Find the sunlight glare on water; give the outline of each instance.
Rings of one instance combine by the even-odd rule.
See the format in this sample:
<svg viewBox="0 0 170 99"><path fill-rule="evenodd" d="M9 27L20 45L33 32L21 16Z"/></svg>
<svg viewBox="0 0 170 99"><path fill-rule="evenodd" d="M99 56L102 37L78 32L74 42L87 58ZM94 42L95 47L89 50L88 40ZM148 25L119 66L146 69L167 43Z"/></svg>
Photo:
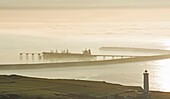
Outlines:
<svg viewBox="0 0 170 99"><path fill-rule="evenodd" d="M156 62L157 64L158 66L159 64L159 68L158 68L156 73L157 77L156 75L157 79L157 82L154 83L158 83L158 86L157 87L164 91L169 92L170 90L170 76L169 78L170 72L170 64L169 66L170 62L170 59L164 59L166 60L161 60Z"/></svg>
<svg viewBox="0 0 170 99"><path fill-rule="evenodd" d="M164 50L170 50L170 40L168 39L169 40L164 40L163 43L164 46L166 46L168 47Z"/></svg>
<svg viewBox="0 0 170 99"><path fill-rule="evenodd" d="M123 9L117 10L109 9L111 10L102 9L97 10L53 10L52 11L46 10L35 11L27 10L8 11L4 10L0 12L4 14L0 19L0 47L1 51L0 60L0 64L9 63L29 63L22 60L22 62L19 59L19 53L24 52L22 53L31 52L40 53L44 51L67 49L74 53L81 53L82 49L89 48L92 50L92 54L96 54L129 55L149 55L157 53L153 51L153 53L143 53L135 51L133 53L128 51L120 52L112 52L108 53L97 50L101 47L129 47L140 48L163 49L170 49L170 22L165 20L170 20L169 15L170 9L165 9L155 10L155 14L149 13L154 10L148 10L147 9L141 10L127 10ZM170 74L170 66L169 68L170 61L168 58L167 60L149 61L138 62L134 63L118 64L104 65L100 67L99 66L73 67L65 68L67 67L55 68L34 69L12 70L4 70L0 69L0 74L16 74L26 76L46 78L63 79L71 79L94 80L99 80L126 85L138 86L142 86L142 78L144 70L148 70L150 74L150 90L166 91L170 91L170 80L168 77ZM29 62L35 63L36 60ZM165 11L168 13L161 13ZM25 59L25 56L22 58Z"/></svg>

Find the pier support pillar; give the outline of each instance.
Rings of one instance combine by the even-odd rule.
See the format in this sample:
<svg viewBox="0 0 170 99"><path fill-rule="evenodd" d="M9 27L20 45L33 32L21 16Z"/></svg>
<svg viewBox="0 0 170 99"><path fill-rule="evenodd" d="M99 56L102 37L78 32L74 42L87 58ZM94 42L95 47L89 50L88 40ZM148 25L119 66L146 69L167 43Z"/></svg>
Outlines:
<svg viewBox="0 0 170 99"><path fill-rule="evenodd" d="M106 56L103 56L103 60L106 60Z"/></svg>
<svg viewBox="0 0 170 99"><path fill-rule="evenodd" d="M20 53L20 60L23 60L23 56L22 58L23 53Z"/></svg>
<svg viewBox="0 0 170 99"><path fill-rule="evenodd" d="M41 60L42 59L41 54L38 54L38 59Z"/></svg>
<svg viewBox="0 0 170 99"><path fill-rule="evenodd" d="M26 60L30 59L29 58L28 55L30 54L28 53L26 53Z"/></svg>
<svg viewBox="0 0 170 99"><path fill-rule="evenodd" d="M32 60L34 60L34 53L32 53Z"/></svg>

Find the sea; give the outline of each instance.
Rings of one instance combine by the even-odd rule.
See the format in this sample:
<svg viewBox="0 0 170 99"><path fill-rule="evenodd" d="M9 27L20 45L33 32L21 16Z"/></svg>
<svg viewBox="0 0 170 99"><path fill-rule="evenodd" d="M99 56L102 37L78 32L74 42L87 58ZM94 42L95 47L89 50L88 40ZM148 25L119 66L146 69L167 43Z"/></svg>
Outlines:
<svg viewBox="0 0 170 99"><path fill-rule="evenodd" d="M121 47L140 48L157 49L170 50L170 21L164 17L161 20L161 13L160 18L156 16L156 11L154 14L150 14L148 10L144 9L135 10L129 9L131 10L120 9L116 10L110 9L102 9L95 10L85 9L77 10L73 9L69 10L64 9L54 10L11 10L0 10L1 14L0 21L0 64L7 64L30 63L40 63L48 61L38 60L38 56L35 55L35 59L33 61L30 55L27 61L23 55L23 60L20 60L20 53L40 53L46 51L55 51L68 50L73 53L81 53L85 49L91 49L92 54L125 55L137 55L141 56L152 55L160 55L164 53L153 52L123 51L112 51L108 52L99 50L100 47ZM143 86L143 73L145 70L149 70L150 90L170 92L170 77L169 79L170 71L170 59L161 59L163 60L148 61L128 63L93 66L63 67L50 68L30 69L25 69L5 70L0 68L0 75L8 74L6 75L15 74L25 76L44 78L55 79L73 79L82 80L103 81L130 86ZM148 18L145 16L149 14ZM163 10L157 10L161 12Z"/></svg>

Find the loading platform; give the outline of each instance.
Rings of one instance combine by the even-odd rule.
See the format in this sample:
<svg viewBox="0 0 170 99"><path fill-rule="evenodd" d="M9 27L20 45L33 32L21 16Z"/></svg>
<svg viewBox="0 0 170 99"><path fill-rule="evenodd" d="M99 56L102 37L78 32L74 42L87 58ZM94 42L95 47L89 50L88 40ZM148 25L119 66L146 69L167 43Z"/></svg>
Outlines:
<svg viewBox="0 0 170 99"><path fill-rule="evenodd" d="M110 59L108 60L113 59L120 59L131 58L140 57L142 56L138 56L126 55L103 55L97 54L99 55L89 55L95 59L105 60ZM38 56L39 61L40 60L43 59L43 54L41 53L20 53L20 60L24 59L23 58L24 55L26 60L31 59L29 58L30 56L32 60L36 59L34 58Z"/></svg>

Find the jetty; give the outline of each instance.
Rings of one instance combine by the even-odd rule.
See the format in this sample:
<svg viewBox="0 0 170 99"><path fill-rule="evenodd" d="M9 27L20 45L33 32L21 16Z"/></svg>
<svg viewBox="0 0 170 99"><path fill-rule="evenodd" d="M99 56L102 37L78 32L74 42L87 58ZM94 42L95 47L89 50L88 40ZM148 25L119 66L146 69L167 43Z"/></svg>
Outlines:
<svg viewBox="0 0 170 99"><path fill-rule="evenodd" d="M71 53L68 49L66 50L61 50L61 52L58 52L58 50L54 51L47 52L37 53L20 53L20 60L24 60L23 59L27 60L31 59L34 60L36 56L37 58L38 56L38 60L43 60L41 59L47 60L51 60L60 59L64 60L65 59L69 59L70 61L70 59L85 60L83 61L88 60L94 60L92 59L97 60L99 58L101 60L114 59L118 59L131 58L140 57L140 56L124 55L103 55L99 54L95 55L91 54L91 50L89 48L88 50L86 49L82 51L84 53Z"/></svg>
<svg viewBox="0 0 170 99"><path fill-rule="evenodd" d="M170 54L159 55L149 56L141 56L123 55L92 55L90 49L84 49L86 50L82 51L84 53L72 53L68 50L62 50L62 51L60 54L58 51L54 52L53 51L49 52L35 53L20 53L20 60L25 60L27 61L23 63L13 64L0 64L0 69L28 69L45 68L53 68L64 67L87 66L103 66L113 64L119 64L136 62L145 61L158 60L162 59L166 59L170 58ZM40 61L36 62L34 60L36 56ZM30 58L31 56L32 62L27 62ZM57 61L55 61L59 59L61 60L63 61ZM62 60L66 60L67 61L64 61ZM26 56L25 57L25 58L22 57ZM49 61L46 61L47 60Z"/></svg>
<svg viewBox="0 0 170 99"><path fill-rule="evenodd" d="M29 57L30 55L33 61L36 55L37 57L38 55L38 59L41 60L42 58L42 54L40 53L20 53L20 60L23 60L23 57L25 54L26 60L29 60Z"/></svg>
<svg viewBox="0 0 170 99"><path fill-rule="evenodd" d="M147 56L141 56L129 58L114 59L104 60L99 60L89 61L85 61L69 62L61 62L45 63L31 63L27 64L29 63L21 64L2 64L0 65L0 69L29 69L44 68L50 68L65 67L73 67L80 66L78 67L83 66L102 66L112 64L117 64L130 63L135 62L148 61L155 60L166 59L170 58L170 54L165 54L167 55L163 55Z"/></svg>
<svg viewBox="0 0 170 99"><path fill-rule="evenodd" d="M136 51L139 52L152 53L159 53L166 54L170 54L170 50L161 49L157 49L145 48L140 48L126 47L102 47L98 49L101 51L111 51L109 52L114 51L125 51L132 52Z"/></svg>

